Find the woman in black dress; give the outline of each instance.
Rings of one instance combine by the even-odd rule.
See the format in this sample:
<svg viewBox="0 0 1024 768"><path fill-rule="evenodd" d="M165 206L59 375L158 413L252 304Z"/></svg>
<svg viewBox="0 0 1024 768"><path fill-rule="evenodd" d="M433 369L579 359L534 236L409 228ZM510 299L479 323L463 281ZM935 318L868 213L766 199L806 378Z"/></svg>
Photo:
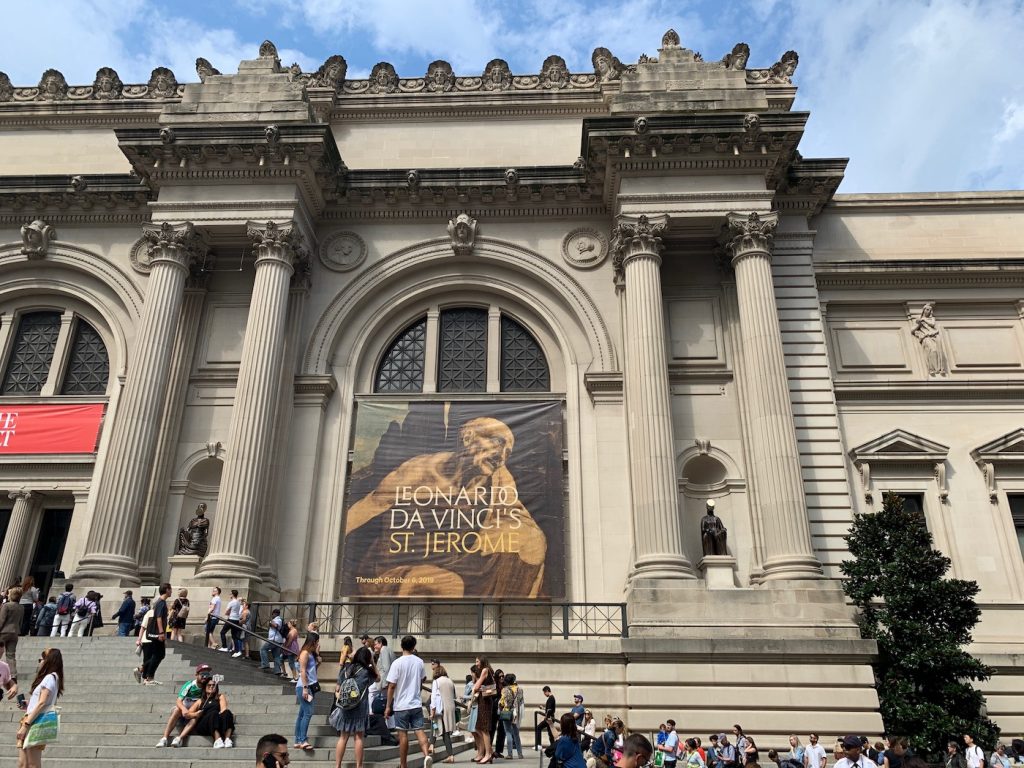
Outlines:
<svg viewBox="0 0 1024 768"><path fill-rule="evenodd" d="M482 756L479 760L473 759L480 764L493 763L493 749L491 740L492 724L495 714L496 679L493 670L486 657L480 656L475 660L479 673L472 692L477 698L477 718L474 739L477 743L477 750Z"/></svg>

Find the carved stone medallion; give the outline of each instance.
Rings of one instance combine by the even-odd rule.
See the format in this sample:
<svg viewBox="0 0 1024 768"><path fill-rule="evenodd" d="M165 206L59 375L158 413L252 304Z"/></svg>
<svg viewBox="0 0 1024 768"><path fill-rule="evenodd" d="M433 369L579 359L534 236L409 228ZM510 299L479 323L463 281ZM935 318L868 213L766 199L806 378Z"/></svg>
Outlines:
<svg viewBox="0 0 1024 768"><path fill-rule="evenodd" d="M130 262L133 269L142 274L148 274L151 269L151 263L149 253L150 242L143 236L138 239L132 247L129 254Z"/></svg>
<svg viewBox="0 0 1024 768"><path fill-rule="evenodd" d="M608 246L606 238L594 229L586 228L580 228L569 233L564 239L562 245L562 255L566 262L579 269L590 269L598 266L604 262L608 253Z"/></svg>
<svg viewBox="0 0 1024 768"><path fill-rule="evenodd" d="M343 231L332 234L322 242L319 251L320 260L325 267L334 271L345 272L353 270L360 266L365 260L367 255L367 248L362 238L353 232Z"/></svg>

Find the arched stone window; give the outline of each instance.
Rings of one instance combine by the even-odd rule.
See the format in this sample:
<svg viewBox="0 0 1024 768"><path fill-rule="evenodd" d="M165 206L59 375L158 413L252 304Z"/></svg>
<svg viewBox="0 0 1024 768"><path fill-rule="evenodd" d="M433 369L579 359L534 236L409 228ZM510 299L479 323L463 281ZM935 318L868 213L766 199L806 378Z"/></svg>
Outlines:
<svg viewBox="0 0 1024 768"><path fill-rule="evenodd" d="M48 309L22 312L15 317L16 325L8 345L0 394L5 395L32 395L49 396L57 394L70 395L105 394L109 378L109 356L103 339L93 326L73 312Z"/></svg>
<svg viewBox="0 0 1024 768"><path fill-rule="evenodd" d="M496 307L455 307L433 312L416 320L399 333L385 351L374 378L375 392L482 392L493 391L514 392L550 392L550 375L546 357L535 337L519 322Z"/></svg>

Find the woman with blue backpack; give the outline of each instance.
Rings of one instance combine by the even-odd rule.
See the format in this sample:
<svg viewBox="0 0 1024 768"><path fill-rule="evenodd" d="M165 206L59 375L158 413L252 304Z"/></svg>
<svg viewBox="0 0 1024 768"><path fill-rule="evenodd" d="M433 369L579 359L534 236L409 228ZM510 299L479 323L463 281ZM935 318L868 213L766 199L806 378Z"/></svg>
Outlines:
<svg viewBox="0 0 1024 768"><path fill-rule="evenodd" d="M340 733L335 751L335 766L338 768L342 765L350 736L354 736L356 768L363 768L364 738L368 726L369 712L369 702L368 691L371 683L377 680L378 676L373 664L372 652L365 646L356 651L350 662L341 666L335 690L336 706L330 714L330 723Z"/></svg>

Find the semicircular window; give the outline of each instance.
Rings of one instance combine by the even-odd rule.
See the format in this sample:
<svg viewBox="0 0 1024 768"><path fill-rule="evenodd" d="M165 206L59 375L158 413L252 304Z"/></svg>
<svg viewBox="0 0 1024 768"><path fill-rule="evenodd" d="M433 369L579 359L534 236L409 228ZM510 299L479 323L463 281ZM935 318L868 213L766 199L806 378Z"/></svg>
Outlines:
<svg viewBox="0 0 1024 768"><path fill-rule="evenodd" d="M3 381L2 393L20 395L40 393L47 382L56 347L61 325L61 311L36 311L21 315Z"/></svg>
<svg viewBox="0 0 1024 768"><path fill-rule="evenodd" d="M503 315L501 319L501 391L548 391L550 387L550 379L545 354L531 333L513 318Z"/></svg>
<svg viewBox="0 0 1024 768"><path fill-rule="evenodd" d="M69 355L67 369L61 394L73 395L86 394L101 394L105 392L108 384L109 362L107 350L100 335L93 327L80 318L76 323L74 339Z"/></svg>
<svg viewBox="0 0 1024 768"><path fill-rule="evenodd" d="M426 317L416 321L397 336L386 352L379 366L375 380L375 391L380 392L421 392L423 387L426 351Z"/></svg>

